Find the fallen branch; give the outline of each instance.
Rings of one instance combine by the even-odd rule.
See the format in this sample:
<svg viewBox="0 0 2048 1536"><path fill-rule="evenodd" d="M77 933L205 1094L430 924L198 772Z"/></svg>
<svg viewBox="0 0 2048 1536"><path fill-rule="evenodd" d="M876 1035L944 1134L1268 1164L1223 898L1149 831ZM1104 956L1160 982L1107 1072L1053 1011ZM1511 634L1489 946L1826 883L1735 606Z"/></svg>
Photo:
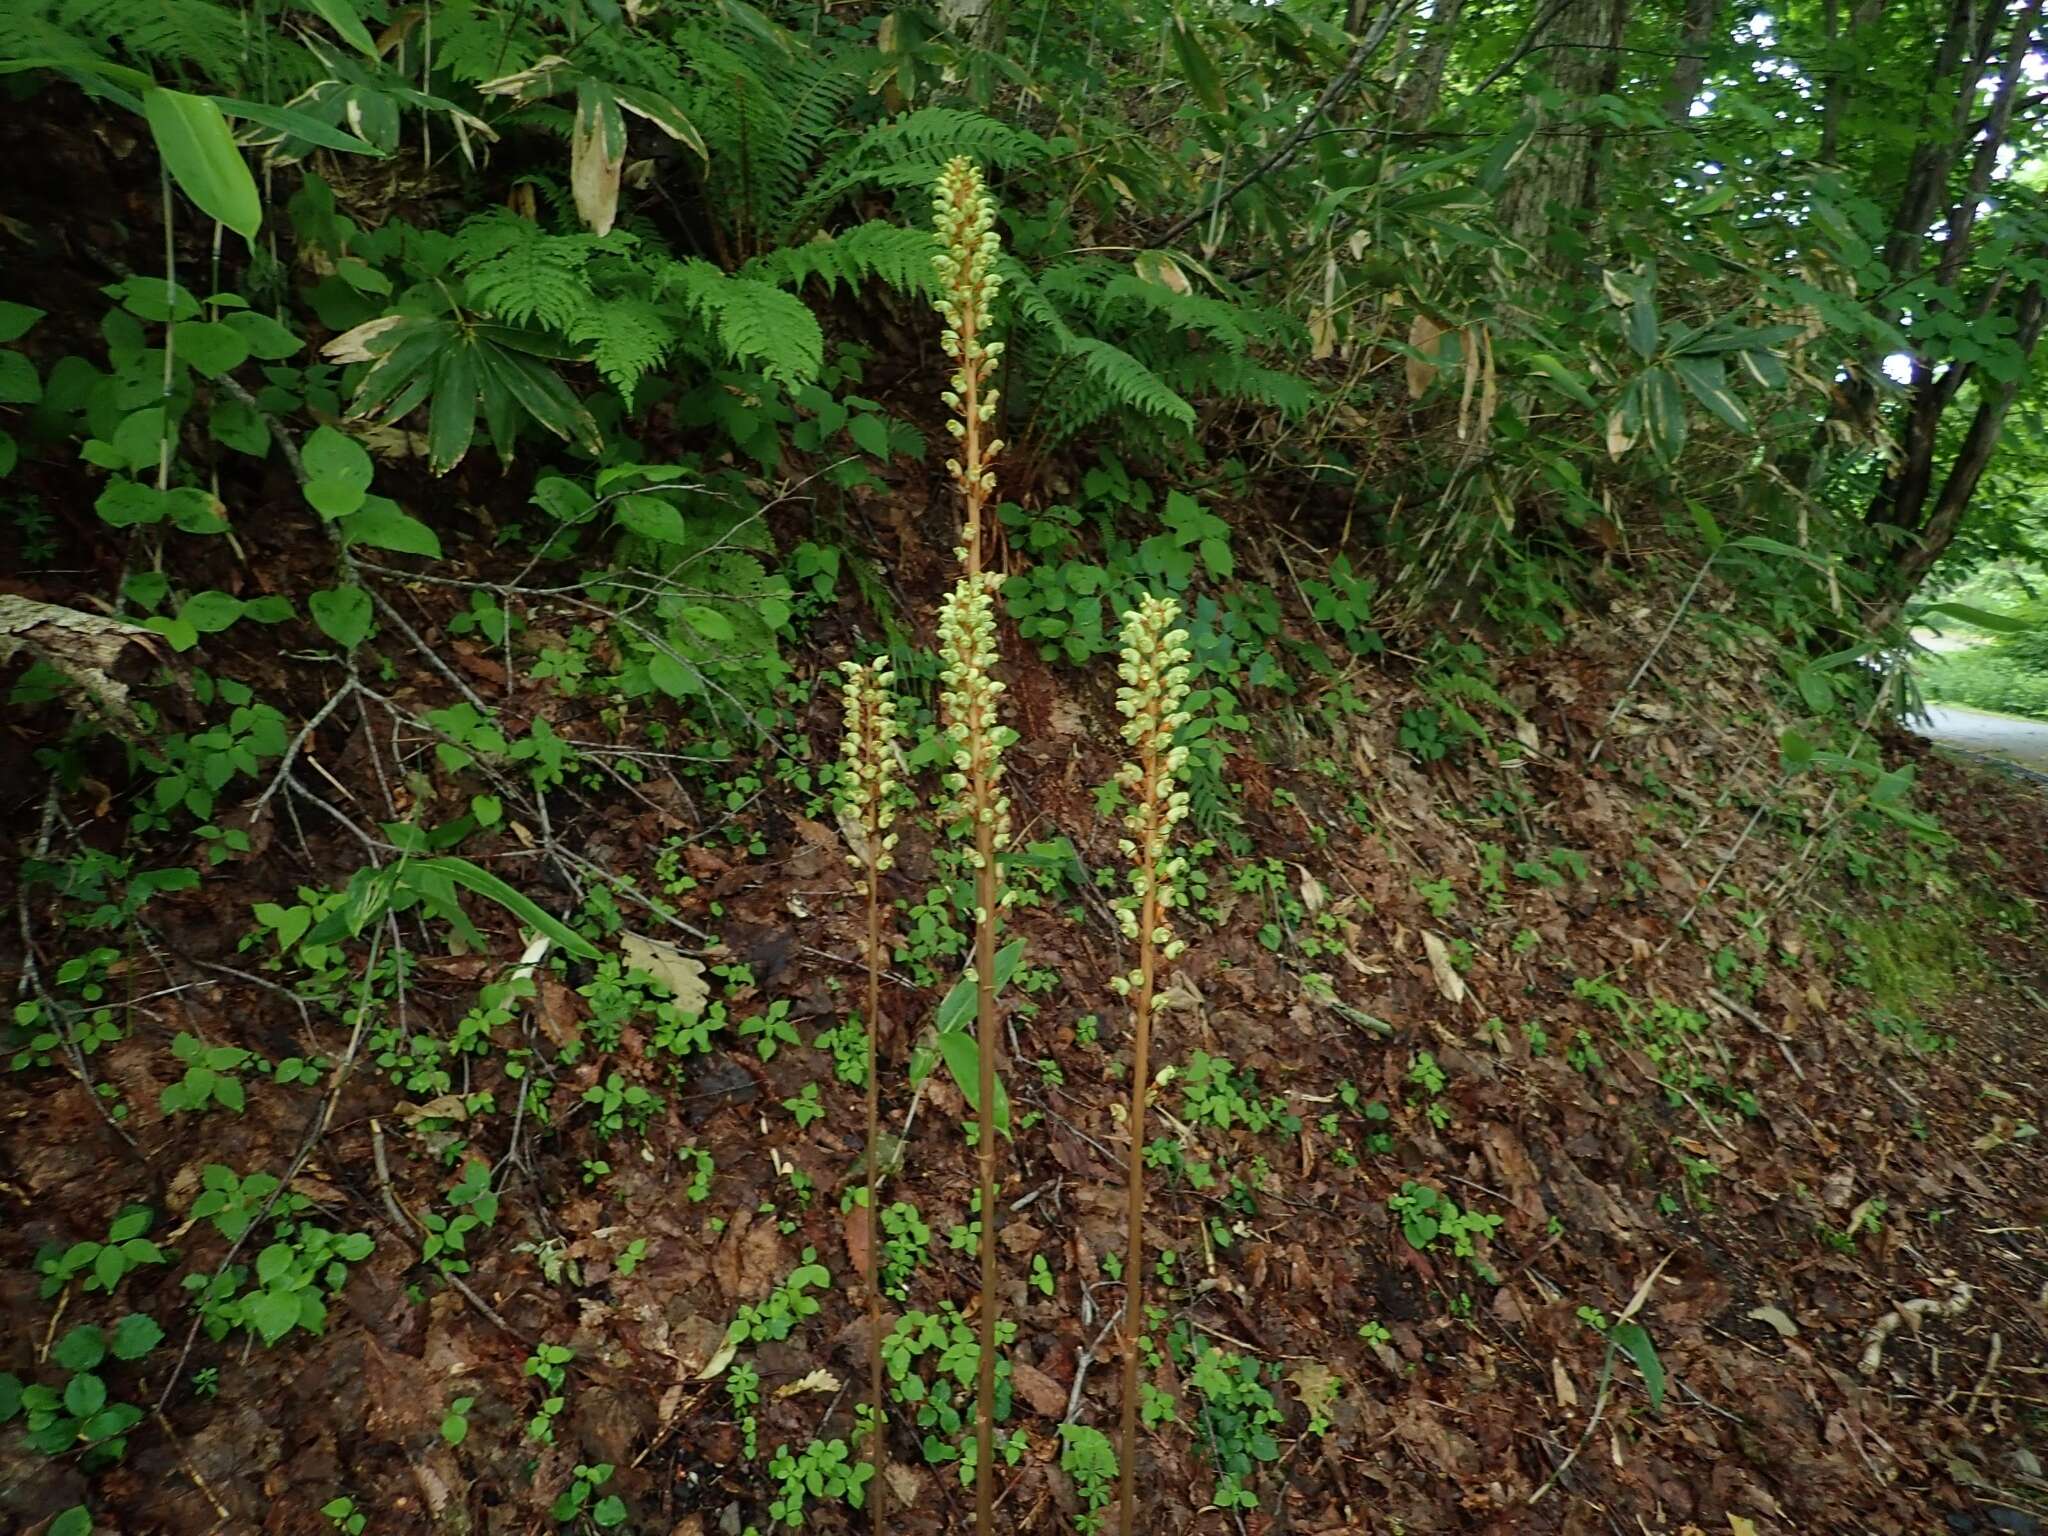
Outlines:
<svg viewBox="0 0 2048 1536"><path fill-rule="evenodd" d="M1929 1316L1953 1318L1967 1310L1973 1298L1973 1290L1965 1281L1951 1277L1945 1282L1949 1293L1944 1297L1920 1297L1898 1303L1869 1330L1858 1366L1860 1374L1867 1378L1874 1376L1880 1367L1886 1343L1902 1324L1911 1324L1916 1333L1922 1318Z"/></svg>

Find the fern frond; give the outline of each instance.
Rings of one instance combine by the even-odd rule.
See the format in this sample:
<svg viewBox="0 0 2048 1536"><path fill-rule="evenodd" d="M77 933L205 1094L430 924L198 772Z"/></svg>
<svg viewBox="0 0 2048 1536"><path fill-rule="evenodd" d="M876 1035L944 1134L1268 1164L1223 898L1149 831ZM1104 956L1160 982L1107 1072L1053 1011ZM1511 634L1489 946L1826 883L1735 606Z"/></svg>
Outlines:
<svg viewBox="0 0 2048 1536"><path fill-rule="evenodd" d="M659 306L640 299L601 300L582 310L568 329L572 339L591 344L590 359L601 375L618 390L630 411L633 405L633 394L639 380L667 357L677 344L677 334Z"/></svg>
<svg viewBox="0 0 2048 1536"><path fill-rule="evenodd" d="M1298 421L1314 407L1320 393L1301 375L1265 366L1245 357L1213 353L1184 355L1181 368L1161 370L1170 382L1185 394L1206 395L1245 402L1276 410L1290 421Z"/></svg>
<svg viewBox="0 0 2048 1536"><path fill-rule="evenodd" d="M801 300L767 282L748 277L731 277L705 261L693 260L670 266L662 287L680 299L687 312L711 328L725 353L735 362L752 365L771 378L790 386L815 380L823 364L823 335L814 314Z"/></svg>
<svg viewBox="0 0 2048 1536"><path fill-rule="evenodd" d="M794 216L805 182L813 177L820 146L839 124L865 80L859 54L773 29L759 16L748 19L734 9L718 24L690 28L677 36L677 52L688 61L689 85L684 91L668 90L704 136L708 152L707 201L753 247L786 237L799 223Z"/></svg>
<svg viewBox="0 0 2048 1536"><path fill-rule="evenodd" d="M1030 326L1044 330L1052 341L1054 351L1062 355L1071 350L1078 338L1063 313L1039 284L1035 277L1013 258L1004 257L998 265L1013 316Z"/></svg>
<svg viewBox="0 0 2048 1536"><path fill-rule="evenodd" d="M743 274L786 287L798 288L814 277L824 282L829 292L836 293L841 282L854 289L873 276L904 295L929 299L935 290L931 262L933 243L928 231L878 220L860 224L835 236L822 236L804 243L775 250L747 265Z"/></svg>
<svg viewBox="0 0 2048 1536"><path fill-rule="evenodd" d="M569 332L594 296L584 266L601 242L589 235L556 236L545 233L534 223L502 210L468 221L457 234L456 267L466 275L468 295L474 305L512 324L539 323L561 332Z"/></svg>
<svg viewBox="0 0 2048 1536"><path fill-rule="evenodd" d="M828 158L802 203L806 210L823 210L851 190L862 187L891 188L929 186L945 163L958 155L1004 169L1026 165L1046 155L1049 147L1042 137L978 113L954 108L931 107L902 116L867 130Z"/></svg>
<svg viewBox="0 0 2048 1536"><path fill-rule="evenodd" d="M1175 422L1190 429L1196 421L1193 407L1153 372L1129 353L1098 338L1078 338L1071 348L1088 376L1104 387L1115 404Z"/></svg>
<svg viewBox="0 0 2048 1536"><path fill-rule="evenodd" d="M244 81L250 56L241 14L215 0L62 0L46 13L56 25L77 39L104 40L135 60L178 66L236 88ZM288 51L303 60L304 51L293 46Z"/></svg>

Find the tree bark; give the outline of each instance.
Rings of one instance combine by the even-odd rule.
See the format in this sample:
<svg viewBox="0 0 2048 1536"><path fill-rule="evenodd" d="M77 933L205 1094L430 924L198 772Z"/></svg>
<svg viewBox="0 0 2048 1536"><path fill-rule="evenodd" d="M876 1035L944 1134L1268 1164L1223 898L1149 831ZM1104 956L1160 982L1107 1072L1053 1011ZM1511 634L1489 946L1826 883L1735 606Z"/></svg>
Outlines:
<svg viewBox="0 0 2048 1536"><path fill-rule="evenodd" d="M1463 0L1441 0L1427 28L1413 50L1399 85L1395 114L1398 125L1407 129L1421 128L1434 116L1441 97L1443 75L1463 10Z"/></svg>
<svg viewBox="0 0 2048 1536"><path fill-rule="evenodd" d="M1853 90L1854 80L1850 70L1838 66L1830 71L1823 99L1821 133L1817 158L1824 163L1832 163L1838 154L1841 123ZM1884 0L1860 0L1850 15L1848 37L1853 42L1859 34L1867 34L1881 17ZM1826 28L1829 44L1834 45L1842 41L1837 29L1837 0L1826 0Z"/></svg>
<svg viewBox="0 0 2048 1536"><path fill-rule="evenodd" d="M1997 447L2005 419L2018 394L2022 378L2017 372L2013 378L1988 385L1980 381L1978 404L1929 514L1894 559L1882 580L1880 601L1871 616L1872 628L1881 628L1892 620L1951 543ZM2038 281L2027 285L2015 310L2016 342L2024 354L2031 357L2048 319L2048 296Z"/></svg>
<svg viewBox="0 0 2048 1536"><path fill-rule="evenodd" d="M1627 0L1563 0L1538 27L1530 52L1537 56L1537 69L1566 100L1565 111L1554 121L1540 127L1501 197L1500 218L1511 239L1535 252L1544 269L1560 273L1568 264L1552 243L1562 225L1583 221L1597 191L1595 137L1577 121L1579 106L1613 89L1618 74L1621 42L1627 15Z"/></svg>
<svg viewBox="0 0 2048 1536"><path fill-rule="evenodd" d="M1682 126L1689 121L1691 105L1698 96L1705 76L1708 49L1716 36L1720 22L1721 0L1688 0L1679 51L1665 105L1666 116L1675 125Z"/></svg>

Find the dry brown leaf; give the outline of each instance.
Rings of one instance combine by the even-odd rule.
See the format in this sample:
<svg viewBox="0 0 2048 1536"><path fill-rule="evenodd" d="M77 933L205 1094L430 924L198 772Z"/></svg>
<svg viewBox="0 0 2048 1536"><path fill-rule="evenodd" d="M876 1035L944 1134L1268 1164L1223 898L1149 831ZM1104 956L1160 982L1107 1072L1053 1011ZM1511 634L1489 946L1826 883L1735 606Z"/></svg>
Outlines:
<svg viewBox="0 0 2048 1536"><path fill-rule="evenodd" d="M621 952L629 970L641 971L667 986L674 995L677 1008L685 1014L700 1014L709 1003L710 995L704 965L672 944L631 933L621 935Z"/></svg>
<svg viewBox="0 0 2048 1536"><path fill-rule="evenodd" d="M1067 1392L1045 1373L1024 1361L1014 1361L1012 1367L1012 1385L1015 1392L1040 1416L1057 1420L1065 1414L1067 1403Z"/></svg>
<svg viewBox="0 0 2048 1536"><path fill-rule="evenodd" d="M1751 1309L1746 1315L1748 1319L1768 1323L1781 1337L1790 1338L1797 1336L1799 1332L1797 1325L1787 1314L1777 1307L1765 1305Z"/></svg>
<svg viewBox="0 0 2048 1536"><path fill-rule="evenodd" d="M1407 339L1409 346L1419 353L1431 354L1446 329L1427 315L1418 314L1411 324ZM1410 356L1405 359L1405 378L1410 399L1419 399L1426 391L1438 372L1435 364L1420 357Z"/></svg>
<svg viewBox="0 0 2048 1536"><path fill-rule="evenodd" d="M843 1386L843 1382L829 1371L821 1367L777 1389L774 1396L779 1400L807 1393L822 1392L836 1392Z"/></svg>
<svg viewBox="0 0 2048 1536"><path fill-rule="evenodd" d="M1467 990L1465 981L1452 964L1448 945L1433 932L1423 931L1422 938L1425 951L1432 974L1440 991L1453 1005L1464 1002Z"/></svg>
<svg viewBox="0 0 2048 1536"><path fill-rule="evenodd" d="M1560 1359L1553 1357L1551 1364L1552 1368L1554 1392L1559 1406L1563 1408L1572 1408L1578 1405L1579 1399L1575 1386Z"/></svg>
<svg viewBox="0 0 2048 1536"><path fill-rule="evenodd" d="M571 139L571 180L575 206L584 224L600 237L609 233L615 221L624 159L625 134L614 107L593 92L579 102Z"/></svg>

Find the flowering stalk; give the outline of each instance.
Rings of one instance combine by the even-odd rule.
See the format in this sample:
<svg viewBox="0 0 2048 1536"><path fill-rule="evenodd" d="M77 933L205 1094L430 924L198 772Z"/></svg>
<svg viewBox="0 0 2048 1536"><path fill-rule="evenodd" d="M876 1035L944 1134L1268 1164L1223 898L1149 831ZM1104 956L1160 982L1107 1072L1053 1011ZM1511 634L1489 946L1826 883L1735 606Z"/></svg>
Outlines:
<svg viewBox="0 0 2048 1536"><path fill-rule="evenodd" d="M882 875L893 866L896 773L899 726L892 687L894 676L884 659L869 663L843 662L844 683L843 786L838 804L843 822L857 848L848 862L863 872L866 898L866 1125L869 1364L873 1421L870 1455L873 1472L868 1491L875 1536L881 1536L884 1524L886 1442L882 1342L881 1243L878 1229L880 1166L878 1042L880 1032L881 910Z"/></svg>
<svg viewBox="0 0 2048 1536"><path fill-rule="evenodd" d="M997 705L1004 685L992 675L997 660L993 597L1002 577L982 569L982 524L995 479L992 464L1003 444L985 432L995 419L999 396L987 379L1003 345L990 339L1000 280L994 268L1000 244L994 230L995 209L978 166L957 156L943 170L933 196L939 310L946 323L942 342L955 367L943 399L953 415L947 422L960 450L947 464L965 505L962 538L956 550L964 574L940 607L941 716L953 744L952 770L945 777L954 824L972 832L975 884L981 1295L977 1394L976 1527L979 1536L993 1536L995 1351L997 1313L996 1072L999 1043L995 1002L996 927L1008 895L1001 892L997 858L1010 839L1009 801L1001 793L1001 751L1017 738L999 724Z"/></svg>
<svg viewBox="0 0 2048 1536"><path fill-rule="evenodd" d="M954 414L947 427L959 443L959 455L946 464L964 500L964 528L957 554L968 576L979 574L982 567L981 535L984 509L996 482L992 466L1004 444L983 432L994 423L1000 394L988 381L989 371L1002 355L1003 343L987 339L993 331L993 305L1002 284L994 264L1001 245L994 229L995 208L979 168L965 156L952 158L942 172L933 194L934 226L941 247L933 260L940 293L936 306L947 324L941 342L956 366L942 399Z"/></svg>
<svg viewBox="0 0 2048 1536"><path fill-rule="evenodd" d="M1157 963L1176 959L1186 946L1170 927L1170 910L1180 902L1176 884L1186 860L1171 853L1173 827L1188 815L1189 795L1179 786L1188 752L1173 739L1190 718L1184 707L1188 691L1187 633L1175 627L1181 612L1173 600L1147 596L1122 618L1117 709L1126 718L1121 732L1135 756L1118 770L1117 780L1131 800L1120 849L1131 862L1130 892L1116 902L1122 932L1137 945L1138 967L1110 981L1117 994L1133 1000L1134 1057L1131 1086L1127 1180L1127 1245L1123 1275L1125 1290L1120 1485L1121 1536L1133 1536L1139 1344L1143 1323L1143 1165L1152 1019L1157 1006Z"/></svg>
<svg viewBox="0 0 2048 1536"><path fill-rule="evenodd" d="M944 777L951 817L974 838L968 858L975 874L978 1086L977 1103L981 1237L980 1347L977 1396L977 1532L992 1536L995 1331L998 1310L996 1284L996 1069L999 1040L995 1001L996 921L1009 896L1000 886L997 854L1010 843L1010 805L1001 788L1001 751L1018 738L998 723L997 702L1005 686L992 675L996 653L993 597L1002 577L991 572L964 575L942 603L939 624L941 659L941 714L953 746L952 768Z"/></svg>

